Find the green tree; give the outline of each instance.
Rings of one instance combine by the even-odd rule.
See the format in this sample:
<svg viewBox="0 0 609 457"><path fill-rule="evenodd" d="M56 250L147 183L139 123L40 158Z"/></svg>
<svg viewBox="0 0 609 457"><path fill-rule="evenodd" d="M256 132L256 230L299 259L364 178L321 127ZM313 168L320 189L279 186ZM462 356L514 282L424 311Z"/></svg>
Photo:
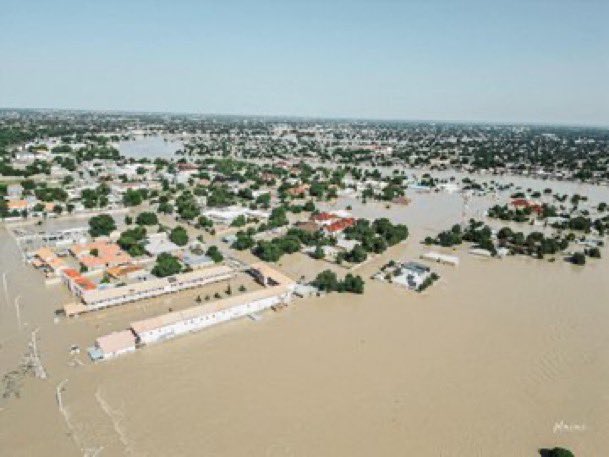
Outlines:
<svg viewBox="0 0 609 457"><path fill-rule="evenodd" d="M122 232L117 242L121 248L127 251L131 255L135 257L142 255L145 253L144 249L141 243L145 237L147 232L145 228L141 226L136 227Z"/></svg>
<svg viewBox="0 0 609 457"><path fill-rule="evenodd" d="M570 260L573 264L582 266L585 265L586 261L585 254L581 252L576 252L571 256Z"/></svg>
<svg viewBox="0 0 609 457"><path fill-rule="evenodd" d="M239 215L232 221L230 225L234 227L241 227L245 225L246 225L247 221L244 215Z"/></svg>
<svg viewBox="0 0 609 457"><path fill-rule="evenodd" d="M167 202L162 202L164 203L160 203L158 207L158 212L165 214L172 214L174 210L174 206Z"/></svg>
<svg viewBox="0 0 609 457"><path fill-rule="evenodd" d="M216 263L221 263L224 259L224 258L222 254L218 248L214 244L207 249L206 254L209 257Z"/></svg>
<svg viewBox="0 0 609 457"><path fill-rule="evenodd" d="M270 193L260 194L256 199L256 203L262 205L263 207L267 207L269 206L271 201L271 197Z"/></svg>
<svg viewBox="0 0 609 457"><path fill-rule="evenodd" d="M339 286L339 282L336 274L330 270L325 270L320 272L312 282L312 285L323 291L330 292L338 290Z"/></svg>
<svg viewBox="0 0 609 457"><path fill-rule="evenodd" d="M303 209L303 210L308 212L312 212L316 211L316 208L314 202L311 200L309 200L304 204Z"/></svg>
<svg viewBox="0 0 609 457"><path fill-rule="evenodd" d="M95 216L89 219L89 232L92 237L106 236L116 229L116 225L114 220L111 215L105 214L100 214L102 215Z"/></svg>
<svg viewBox="0 0 609 457"><path fill-rule="evenodd" d="M152 274L158 277L165 277L173 275L178 273L182 270L182 266L177 258L167 253L161 253L157 258L157 262L152 270Z"/></svg>
<svg viewBox="0 0 609 457"><path fill-rule="evenodd" d="M254 246L255 242L253 238L249 235L243 232L239 232L236 234L237 238L231 246L234 249L239 250L243 250L248 249Z"/></svg>
<svg viewBox="0 0 609 457"><path fill-rule="evenodd" d="M184 228L180 226L176 226L176 227L172 229L170 233L169 238L172 242L179 246L184 246L188 243L189 239L187 232Z"/></svg>
<svg viewBox="0 0 609 457"><path fill-rule="evenodd" d="M346 260L352 263L360 263L365 261L367 257L367 253L365 249L361 245L357 244L351 251L346 254Z"/></svg>
<svg viewBox="0 0 609 457"><path fill-rule="evenodd" d="M136 219L136 223L139 225L154 225L158 224L158 219L156 214L152 212L143 212L138 215Z"/></svg>
<svg viewBox="0 0 609 457"><path fill-rule="evenodd" d="M342 283L342 291L349 292L359 294L363 294L364 290L364 282L360 275L355 276L350 273L348 273L345 277Z"/></svg>
<svg viewBox="0 0 609 457"><path fill-rule="evenodd" d="M279 245L275 242L263 240L259 240L257 244L253 251L256 256L265 261L271 262L275 262L280 259L283 254L283 251Z"/></svg>
<svg viewBox="0 0 609 457"><path fill-rule="evenodd" d="M198 219L198 226L201 228L209 228L213 227L213 221L209 218L205 216L200 216Z"/></svg>
<svg viewBox="0 0 609 457"><path fill-rule="evenodd" d="M143 200L142 192L138 190L128 189L123 196L123 204L126 206L136 206L141 204Z"/></svg>
<svg viewBox="0 0 609 457"><path fill-rule="evenodd" d="M569 450L564 448L558 447L556 447L552 449L541 449L539 453L540 453L541 457L575 457L573 453Z"/></svg>
<svg viewBox="0 0 609 457"><path fill-rule="evenodd" d="M267 224L269 228L274 228L286 225L289 223L286 213L286 209L283 207L278 207L273 209L270 216Z"/></svg>
<svg viewBox="0 0 609 457"><path fill-rule="evenodd" d="M325 253L324 250L321 245L317 245L314 252L312 253L312 257L319 260L324 258L325 257Z"/></svg>

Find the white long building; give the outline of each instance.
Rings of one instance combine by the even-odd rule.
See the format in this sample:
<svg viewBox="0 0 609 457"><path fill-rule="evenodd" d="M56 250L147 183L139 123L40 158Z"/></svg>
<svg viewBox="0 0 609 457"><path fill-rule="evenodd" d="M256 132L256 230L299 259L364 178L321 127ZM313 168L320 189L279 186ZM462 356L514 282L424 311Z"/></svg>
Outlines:
<svg viewBox="0 0 609 457"><path fill-rule="evenodd" d="M264 220L268 219L270 216L270 212L259 210L253 210L247 207L235 206L229 206L231 207L219 208L212 208L203 212L203 215L218 223L229 224L233 222L237 217L241 216L254 218Z"/></svg>
<svg viewBox="0 0 609 457"><path fill-rule="evenodd" d="M266 288L259 290L192 307L183 311L173 312L131 323L131 329L138 338L138 343L149 344L166 340L185 334L198 331L210 326L238 318L267 309L275 305L289 303L297 283L262 262L251 266L251 271L254 275Z"/></svg>

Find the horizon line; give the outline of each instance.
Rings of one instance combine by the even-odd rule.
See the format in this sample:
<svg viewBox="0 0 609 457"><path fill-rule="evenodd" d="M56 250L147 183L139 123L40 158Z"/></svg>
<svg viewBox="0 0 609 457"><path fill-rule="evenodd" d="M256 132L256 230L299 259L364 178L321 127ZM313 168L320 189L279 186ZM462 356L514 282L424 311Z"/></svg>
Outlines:
<svg viewBox="0 0 609 457"><path fill-rule="evenodd" d="M218 113L179 111L162 111L154 110L150 111L140 110L80 108L18 107L0 107L0 111L46 111L119 114L136 115L163 115L217 117L258 118L293 120L326 121L365 122L402 123L427 123L502 126L554 127L589 128L609 130L609 124L578 123L568 122L526 121L467 120L445 119L418 119L371 117L325 116L274 114Z"/></svg>

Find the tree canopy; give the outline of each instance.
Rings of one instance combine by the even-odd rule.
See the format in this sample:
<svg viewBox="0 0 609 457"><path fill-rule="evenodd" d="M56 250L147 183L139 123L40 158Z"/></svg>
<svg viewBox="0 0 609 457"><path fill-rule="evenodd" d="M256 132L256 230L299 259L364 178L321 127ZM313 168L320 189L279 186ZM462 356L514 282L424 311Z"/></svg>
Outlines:
<svg viewBox="0 0 609 457"><path fill-rule="evenodd" d="M89 232L92 237L106 236L116 229L116 225L114 220L111 215L106 214L102 214L97 216L91 217L89 220Z"/></svg>
<svg viewBox="0 0 609 457"><path fill-rule="evenodd" d="M182 266L177 258L167 253L161 253L157 258L157 262L152 270L152 274L158 277L165 277L173 275L178 273L182 270Z"/></svg>
<svg viewBox="0 0 609 457"><path fill-rule="evenodd" d="M189 242L189 237L187 231L181 226L177 226L170 231L169 239L178 246L184 246Z"/></svg>

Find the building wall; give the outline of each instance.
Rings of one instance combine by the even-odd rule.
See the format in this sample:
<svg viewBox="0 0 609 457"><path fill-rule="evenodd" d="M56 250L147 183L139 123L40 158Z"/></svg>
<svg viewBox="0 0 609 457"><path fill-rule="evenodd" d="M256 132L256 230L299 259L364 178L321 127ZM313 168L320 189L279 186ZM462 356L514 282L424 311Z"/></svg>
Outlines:
<svg viewBox="0 0 609 457"><path fill-rule="evenodd" d="M135 345L127 348L113 352L103 353L103 358L104 360L113 358L130 352L134 352L136 349Z"/></svg>
<svg viewBox="0 0 609 457"><path fill-rule="evenodd" d="M280 303L288 301L291 297L291 293L264 298L235 306L228 309L182 321L160 328L138 334L138 336L143 343L149 344L166 340L184 334L198 331L210 326L245 316L252 313L258 312Z"/></svg>
<svg viewBox="0 0 609 457"><path fill-rule="evenodd" d="M109 299L102 299L98 301L90 301L86 304L93 309L99 309L118 305L134 301L140 300L178 291L201 286L229 279L234 275L230 273L209 278L193 280L186 282L176 283L153 289L142 291L132 293L128 291L129 287L124 285L126 291L125 295Z"/></svg>

